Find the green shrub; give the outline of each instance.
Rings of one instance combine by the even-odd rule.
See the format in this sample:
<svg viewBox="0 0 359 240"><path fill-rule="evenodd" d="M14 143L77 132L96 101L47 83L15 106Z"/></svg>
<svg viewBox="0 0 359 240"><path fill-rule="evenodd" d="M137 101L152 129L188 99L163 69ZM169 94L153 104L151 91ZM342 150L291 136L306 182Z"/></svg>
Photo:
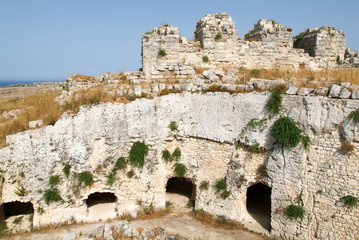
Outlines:
<svg viewBox="0 0 359 240"><path fill-rule="evenodd" d="M66 164L63 168L63 173L65 174L66 178L68 178L70 174L71 165L70 164Z"/></svg>
<svg viewBox="0 0 359 240"><path fill-rule="evenodd" d="M208 190L209 186L209 182L207 181L202 181L199 188L201 189L199 190Z"/></svg>
<svg viewBox="0 0 359 240"><path fill-rule="evenodd" d="M52 188L54 189L50 189L46 190L43 196L46 203L47 204L51 203L49 202L54 202L63 201L62 196L61 198L60 193L58 189L56 188Z"/></svg>
<svg viewBox="0 0 359 240"><path fill-rule="evenodd" d="M215 41L219 41L223 38L221 33L217 33L214 38Z"/></svg>
<svg viewBox="0 0 359 240"><path fill-rule="evenodd" d="M143 142L135 142L132 147L129 154L129 161L132 166L142 168L144 165L145 156L147 156L148 152L148 146Z"/></svg>
<svg viewBox="0 0 359 240"><path fill-rule="evenodd" d="M251 148L252 149L252 153L256 153L257 154L261 152L260 146L259 143L255 143Z"/></svg>
<svg viewBox="0 0 359 240"><path fill-rule="evenodd" d="M162 151L162 159L164 159L167 164L170 160L171 162L171 159L172 157L170 152L166 149Z"/></svg>
<svg viewBox="0 0 359 240"><path fill-rule="evenodd" d="M28 195L28 191L22 186L24 185L21 185L17 186L15 191L13 192L18 196L24 196Z"/></svg>
<svg viewBox="0 0 359 240"><path fill-rule="evenodd" d="M263 164L259 166L257 170L257 174L262 177L268 177L268 170L265 166L264 164Z"/></svg>
<svg viewBox="0 0 359 240"><path fill-rule="evenodd" d="M83 172L78 174L78 181L80 185L83 183L84 183L85 188L86 186L90 186L92 185L94 181L93 179L93 175L89 172Z"/></svg>
<svg viewBox="0 0 359 240"><path fill-rule="evenodd" d="M51 176L49 179L49 185L53 186L57 185L60 181L60 176L56 175L55 176Z"/></svg>
<svg viewBox="0 0 359 240"><path fill-rule="evenodd" d="M223 192L222 190L221 196L225 199L229 197L231 193L231 191L225 190Z"/></svg>
<svg viewBox="0 0 359 240"><path fill-rule="evenodd" d="M110 173L108 176L107 184L111 186L112 186L115 181L115 174L114 173Z"/></svg>
<svg viewBox="0 0 359 240"><path fill-rule="evenodd" d="M355 111L353 111L349 114L348 119L353 121L355 123L359 123L359 110Z"/></svg>
<svg viewBox="0 0 359 240"><path fill-rule="evenodd" d="M302 137L301 141L304 148L304 149L308 149L311 143L311 141L309 137L310 136L304 135L302 133Z"/></svg>
<svg viewBox="0 0 359 240"><path fill-rule="evenodd" d="M127 166L127 160L123 157L119 157L121 158L118 158L115 164L115 170L121 170L126 168Z"/></svg>
<svg viewBox="0 0 359 240"><path fill-rule="evenodd" d="M341 198L341 199L347 207L351 209L356 208L358 207L359 199L353 196L349 195L346 196Z"/></svg>
<svg viewBox="0 0 359 240"><path fill-rule="evenodd" d="M276 115L277 114L281 111L282 107L282 96L280 92L276 90L272 92L266 104L266 107L269 113Z"/></svg>
<svg viewBox="0 0 359 240"><path fill-rule="evenodd" d="M223 179L220 179L216 182L215 187L218 194L221 191L227 190L227 188L228 186L225 178L221 178Z"/></svg>
<svg viewBox="0 0 359 240"><path fill-rule="evenodd" d="M203 56L202 59L202 61L206 63L210 61L209 60L208 56Z"/></svg>
<svg viewBox="0 0 359 240"><path fill-rule="evenodd" d="M162 57L167 55L165 51L166 50L160 49L158 53L158 55Z"/></svg>
<svg viewBox="0 0 359 240"><path fill-rule="evenodd" d="M304 216L305 211L301 206L297 206L292 204L293 205L288 206L286 209L286 215L291 218L294 219L298 219L298 218L302 219Z"/></svg>
<svg viewBox="0 0 359 240"><path fill-rule="evenodd" d="M181 152L179 148L176 148L172 154L172 158L175 158L177 162L179 160L181 156Z"/></svg>
<svg viewBox="0 0 359 240"><path fill-rule="evenodd" d="M288 117L283 117L283 116L278 119L277 119L273 125L271 130L273 138L277 140L278 142L284 146L295 147L299 144L302 139L302 130L298 128L297 124L294 121L294 120Z"/></svg>
<svg viewBox="0 0 359 240"><path fill-rule="evenodd" d="M184 174L185 176L187 170L186 166L180 163L176 163L174 166L174 172L175 176L180 177L184 177Z"/></svg>
<svg viewBox="0 0 359 240"><path fill-rule="evenodd" d="M175 121L171 121L173 122L170 122L169 127L171 131L177 130L178 127L176 122Z"/></svg>

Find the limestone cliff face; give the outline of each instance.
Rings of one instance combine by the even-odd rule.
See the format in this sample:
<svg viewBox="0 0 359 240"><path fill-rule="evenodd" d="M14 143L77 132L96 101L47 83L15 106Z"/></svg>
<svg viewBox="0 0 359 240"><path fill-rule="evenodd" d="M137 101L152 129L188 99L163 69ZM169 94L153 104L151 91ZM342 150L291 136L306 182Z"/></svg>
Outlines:
<svg viewBox="0 0 359 240"><path fill-rule="evenodd" d="M89 211L85 201L92 192L111 192L117 197L116 206L113 217L128 213L135 215L141 208L139 201L144 205L152 203L157 207L164 207L167 180L173 176L173 162L166 164L160 155L165 148L172 152L178 147L181 151L180 161L188 170L185 176L195 185L196 209L203 209L215 215L223 215L239 221L250 218L246 206L246 192L249 186L261 182L271 187L271 235L276 236L294 237L300 239L356 239L358 235L358 209L348 210L340 200L345 195L359 196L358 138L358 127L346 117L359 107L359 100L338 99L306 96L284 96L282 114L293 118L310 137L313 145L307 151L301 146L294 148L281 147L271 138L270 128L278 116L270 118L265 108L269 94L252 92L245 94L213 93L195 93L173 94L152 99L142 99L126 104L110 103L81 108L76 115L65 114L55 125L8 136L9 147L0 150L2 181L1 202L6 203L16 201L33 203L34 209L34 226L63 222L73 219L80 221L96 220ZM128 157L132 144L138 141L143 142L150 148L143 168L128 167L117 172L113 186L107 184L108 176L113 169L115 161L121 156ZM60 176L60 182L57 186L64 201L46 204L43 198L44 191L50 189L49 178L56 175ZM302 220L291 220L282 211L292 203L302 205L306 212ZM227 198L220 197L213 186L220 178L226 178L230 192ZM78 173L89 171L94 175L94 184L86 188L78 183ZM243 148L236 148L236 141L251 145L257 144L268 150L256 155ZM342 153L339 149L343 140L351 141L355 149L352 155ZM14 193L19 186L23 186L29 192L24 197ZM65 163L71 166L69 178L65 176L62 170ZM252 119L263 120L264 124L252 126L248 124ZM168 126L174 120L179 128L171 132ZM260 175L258 171L263 165L269 176ZM210 183L207 191L199 186L204 182ZM132 169L134 176L127 175Z"/></svg>

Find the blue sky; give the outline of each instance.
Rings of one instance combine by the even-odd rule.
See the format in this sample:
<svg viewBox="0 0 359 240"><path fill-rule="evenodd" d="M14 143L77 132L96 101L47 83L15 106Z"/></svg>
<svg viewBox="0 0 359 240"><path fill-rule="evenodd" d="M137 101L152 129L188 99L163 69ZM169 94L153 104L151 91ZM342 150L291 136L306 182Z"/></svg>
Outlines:
<svg viewBox="0 0 359 240"><path fill-rule="evenodd" d="M65 80L69 75L77 73L91 75L97 75L107 72L117 72L135 70L141 67L141 35L164 23L178 26L181 34L192 40L197 20L209 13L225 12L231 15L235 22L241 39L248 32L259 19L271 19L293 29L294 35L309 28L326 25L330 25L346 32L347 46L359 52L359 0L302 0L298 1L286 0L272 0L232 1L224 0L190 1L186 0L178 1L163 1L157 0L147 1L91 0L0 0L0 81L9 80Z"/></svg>

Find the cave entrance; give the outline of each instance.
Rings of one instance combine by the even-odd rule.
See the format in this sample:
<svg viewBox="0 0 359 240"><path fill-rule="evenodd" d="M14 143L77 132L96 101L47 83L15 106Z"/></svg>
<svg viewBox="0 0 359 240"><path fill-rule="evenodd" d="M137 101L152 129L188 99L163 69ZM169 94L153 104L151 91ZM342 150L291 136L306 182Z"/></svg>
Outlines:
<svg viewBox="0 0 359 240"><path fill-rule="evenodd" d="M117 214L116 209L116 204L117 198L115 194L110 192L97 192L90 194L86 200L86 202L88 213L88 219L91 220L103 220L113 218L115 218Z"/></svg>
<svg viewBox="0 0 359 240"><path fill-rule="evenodd" d="M25 202L13 201L15 202L11 202L5 203L3 204L3 208L4 218L6 219L13 216L24 215L29 215L34 213L34 211L33 204L30 202Z"/></svg>
<svg viewBox="0 0 359 240"><path fill-rule="evenodd" d="M195 186L192 182L191 180L185 178L173 177L167 181L166 190L166 201L169 201L175 209L179 209L177 208L183 209L187 207L194 207L195 201Z"/></svg>
<svg viewBox="0 0 359 240"><path fill-rule="evenodd" d="M270 227L271 215L271 188L261 183L257 183L257 184L250 186L247 190L247 202L246 200L247 211L253 218L255 220L264 228L269 231L270 231L271 225Z"/></svg>

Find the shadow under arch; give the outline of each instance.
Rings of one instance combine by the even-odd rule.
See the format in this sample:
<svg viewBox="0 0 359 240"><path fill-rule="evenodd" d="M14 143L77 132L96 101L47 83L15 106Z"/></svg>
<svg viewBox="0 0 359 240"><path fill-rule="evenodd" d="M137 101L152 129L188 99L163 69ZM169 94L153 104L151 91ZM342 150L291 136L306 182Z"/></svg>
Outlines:
<svg viewBox="0 0 359 240"><path fill-rule="evenodd" d="M269 231L271 230L271 188L260 182L248 187L246 195L246 203L247 211L253 218L255 220L264 228Z"/></svg>

